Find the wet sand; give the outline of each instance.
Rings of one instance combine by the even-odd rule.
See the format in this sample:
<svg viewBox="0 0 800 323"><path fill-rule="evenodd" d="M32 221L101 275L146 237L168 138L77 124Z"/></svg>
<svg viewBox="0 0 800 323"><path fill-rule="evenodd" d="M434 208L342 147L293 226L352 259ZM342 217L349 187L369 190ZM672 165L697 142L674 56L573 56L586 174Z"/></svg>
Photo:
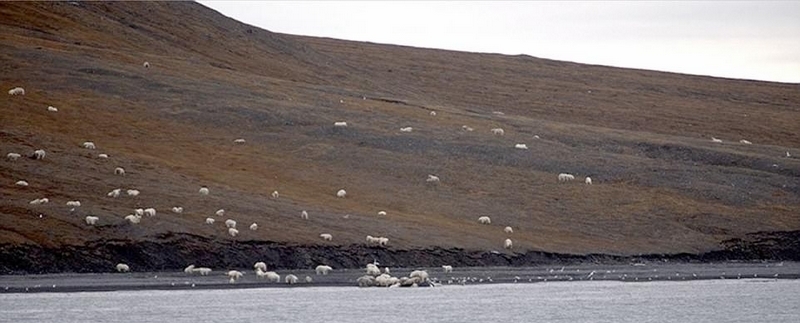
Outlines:
<svg viewBox="0 0 800 323"><path fill-rule="evenodd" d="M605 280L628 282L705 280L714 279L800 279L800 262L765 262L761 263L655 263L620 265L588 265L521 267L455 267L452 273L444 273L442 268L419 268L427 270L432 281L437 284L464 285L502 283L530 283ZM366 273L363 269L336 269L328 275L316 275L314 270L275 270L282 278L289 273L299 277L298 284L272 283L257 279L253 271L237 269L244 272L244 277L235 283L229 283L226 273L228 269L216 269L208 276L190 275L182 272L144 272L81 274L71 273L35 275L10 275L0 276L0 293L69 292L134 290L163 290L292 287L330 286L357 287L356 279ZM406 276L414 269L406 268L390 268L391 276ZM304 282L307 276L313 278L311 283Z"/></svg>

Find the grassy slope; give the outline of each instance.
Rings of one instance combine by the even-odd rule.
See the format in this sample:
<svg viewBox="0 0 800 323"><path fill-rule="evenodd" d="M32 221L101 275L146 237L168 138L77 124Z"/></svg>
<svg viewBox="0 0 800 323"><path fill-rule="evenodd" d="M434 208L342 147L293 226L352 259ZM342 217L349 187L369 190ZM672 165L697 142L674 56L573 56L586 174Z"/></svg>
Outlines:
<svg viewBox="0 0 800 323"><path fill-rule="evenodd" d="M149 239L161 232L183 232L226 238L221 219L212 227L202 221L220 207L241 224L259 222L259 231L244 230L237 238L319 244L318 233L331 232L336 244L361 243L366 234L388 236L393 247L457 246L472 249L500 249L506 236L501 228L511 224L516 249L582 253L697 252L716 248L719 241L750 232L800 230L800 161L783 157L787 150L800 157L800 95L797 85L723 79L585 65L518 56L465 53L276 34L233 21L195 3L0 3L0 84L4 90L23 85L25 97L0 96L0 151L28 154L41 147L49 152L46 160L0 161L0 243L32 243L48 246L84 243L98 238ZM137 206L158 208L160 214L134 227L121 220ZM594 178L595 186L555 181L561 171ZM118 187L141 189L139 198L108 199L104 193ZM86 227L81 221L86 214L100 215L102 227ZM80 200L84 205L71 214L64 204L68 200ZM46 195L52 203L33 207L26 202ZM196 193L200 185L208 185L213 193L205 199ZM493 226L478 225L479 215L492 215ZM443 178L437 186L425 183L427 173ZM98 151L78 147L86 139L96 142ZM186 207L182 216L167 212L174 204ZM338 199L333 195L340 187L348 190L348 199ZM504 127L506 136L491 136L489 128ZM336 130L331 123L346 120L351 127ZM112 175L116 166L126 167L126 177ZM12 186L17 179L30 181L30 188ZM513 150L514 143L526 143L531 150ZM247 138L247 145L233 146L232 139ZM306 209L312 219L299 220L299 211ZM107 161L95 158L97 152L112 155ZM710 136L725 139L723 144L710 143ZM268 196L274 189L282 194L276 201ZM60 108L58 113L47 113L48 104ZM412 133L398 132L404 126L415 127ZM475 128L474 132L461 131L462 124ZM744 137L755 145L735 143Z"/></svg>

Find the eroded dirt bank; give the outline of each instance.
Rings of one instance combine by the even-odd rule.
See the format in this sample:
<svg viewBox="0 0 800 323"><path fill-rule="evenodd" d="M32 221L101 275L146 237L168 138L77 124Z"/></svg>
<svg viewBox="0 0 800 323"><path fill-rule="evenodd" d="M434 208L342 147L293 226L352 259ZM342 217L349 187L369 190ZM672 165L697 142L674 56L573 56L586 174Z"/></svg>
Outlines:
<svg viewBox="0 0 800 323"><path fill-rule="evenodd" d="M800 261L800 231L750 234L745 239L734 239L722 242L719 250L698 254L658 254L627 256L598 254L576 255L531 251L524 253L508 253L500 251L483 251L436 248L401 250L360 245L334 246L284 244L259 241L240 241L220 240L185 234L169 234L156 237L149 241L97 240L82 246L72 246L54 249L43 248L32 245L0 245L0 274L22 274L112 272L116 263L123 262L140 271L169 271L180 270L189 264L214 268L250 268L255 261L265 261L271 269L310 269L319 264L327 264L337 268L362 268L364 264L379 260L382 266L411 268L418 267L436 267L447 264L459 267L506 267L595 264L613 265L646 262L673 262L702 263L732 261Z"/></svg>

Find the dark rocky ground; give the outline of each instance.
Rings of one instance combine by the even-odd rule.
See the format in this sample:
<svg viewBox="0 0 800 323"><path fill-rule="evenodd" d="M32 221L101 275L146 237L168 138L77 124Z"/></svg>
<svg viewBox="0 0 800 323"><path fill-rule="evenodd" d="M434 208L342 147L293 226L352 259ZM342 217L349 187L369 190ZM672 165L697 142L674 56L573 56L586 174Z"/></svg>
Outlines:
<svg viewBox="0 0 800 323"><path fill-rule="evenodd" d="M518 253L476 252L454 249L395 250L355 245L349 247L293 246L274 243L250 242L222 243L191 236L164 237L169 243L138 243L133 245L120 241L107 241L86 247L63 250L45 250L22 246L0 248L0 263L3 267L0 277L0 293L74 292L132 290L163 290L301 287L355 287L357 278L364 275L364 264L378 261L382 268L389 267L394 277L406 276L413 270L423 269L429 272L432 282L438 286L467 286L476 284L569 282L586 281L615 281L631 283L661 281L672 282L715 279L799 279L800 271L797 244L799 232L751 234L745 239L726 241L725 249L701 254L654 254L634 256L590 255L572 255L537 252ZM269 269L282 275L293 274L300 278L299 284L268 283L255 277L250 261L266 261ZM214 268L209 276L188 275L182 271L186 262ZM132 273L115 273L113 260L97 261L101 254L116 259L128 259ZM245 276L233 285L224 274L234 269L243 271ZM335 269L328 275L316 275L313 269L317 264L329 264ZM454 266L453 273L443 273L441 264ZM61 264L54 268L41 267L36 264ZM31 264L30 259L40 260Z"/></svg>
<svg viewBox="0 0 800 323"><path fill-rule="evenodd" d="M361 245L339 246L297 245L269 242L215 240L193 235L173 234L155 239L160 242L135 242L116 240L95 241L82 247L44 249L26 245L16 246L4 245L0 247L0 274L38 274L67 272L78 273L93 273L112 272L118 262L126 263L137 271L155 272L181 270L189 264L213 268L247 268L257 261L264 261L271 268L283 270L302 270L325 264L338 268L357 269L377 259L384 266L405 268L436 267L446 264L461 267L511 267L597 265L627 265L633 263L706 263L782 261L800 261L800 231L780 233L759 233L749 235L745 238L725 241L722 249L700 254L646 254L634 256L620 256L603 254L576 255L529 251L521 253L493 251L474 251L452 248L448 249L435 247L423 249L399 250Z"/></svg>

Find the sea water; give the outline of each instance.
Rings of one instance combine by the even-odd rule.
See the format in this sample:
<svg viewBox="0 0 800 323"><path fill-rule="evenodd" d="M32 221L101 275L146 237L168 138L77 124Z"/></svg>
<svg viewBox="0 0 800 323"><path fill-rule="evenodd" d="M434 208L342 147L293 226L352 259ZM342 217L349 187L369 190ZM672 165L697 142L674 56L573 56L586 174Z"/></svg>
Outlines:
<svg viewBox="0 0 800 323"><path fill-rule="evenodd" d="M743 279L739 280L710 280L675 282L645 282L631 283L608 281L591 281L447 286L431 288L390 288L324 287L228 289L211 290L150 290L103 292L0 294L0 322L75 323L82 322L191 322L381 322L605 322L792 322L800 322L800 280Z"/></svg>

